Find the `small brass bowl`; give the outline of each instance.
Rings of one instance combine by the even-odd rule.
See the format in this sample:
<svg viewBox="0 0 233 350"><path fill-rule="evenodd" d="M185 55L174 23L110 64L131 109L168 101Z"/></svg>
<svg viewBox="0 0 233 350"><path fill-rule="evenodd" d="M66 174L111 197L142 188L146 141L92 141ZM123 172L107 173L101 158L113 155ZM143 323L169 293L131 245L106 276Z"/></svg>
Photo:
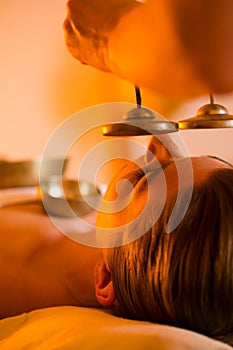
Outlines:
<svg viewBox="0 0 233 350"><path fill-rule="evenodd" d="M100 190L93 184L86 181L79 181L67 179L60 180L62 179L58 177L54 176L48 180L40 184L40 192L44 208L48 214L53 216L68 217L74 217L76 216L83 217L89 214L93 211L97 209L100 199Z"/></svg>
<svg viewBox="0 0 233 350"><path fill-rule="evenodd" d="M62 168L62 173L64 173L67 163L67 159L54 158L48 159L43 160L43 167L41 175L40 173L41 159L40 157L30 160L14 161L10 161L0 160L0 189L16 187L29 187L38 186L39 182L40 175L45 179L50 177L54 175L58 175Z"/></svg>

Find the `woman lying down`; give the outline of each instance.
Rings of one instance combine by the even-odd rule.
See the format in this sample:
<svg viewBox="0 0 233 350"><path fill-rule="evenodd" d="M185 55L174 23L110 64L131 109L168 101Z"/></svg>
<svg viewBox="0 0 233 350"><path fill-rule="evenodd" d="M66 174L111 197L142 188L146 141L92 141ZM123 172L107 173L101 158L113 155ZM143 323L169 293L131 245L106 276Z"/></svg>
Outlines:
<svg viewBox="0 0 233 350"><path fill-rule="evenodd" d="M121 232L123 227L123 241L116 240L116 244L104 249L88 247L77 243L63 235L51 222L38 205L6 207L0 210L1 237L0 252L1 265L0 274L0 318L16 315L32 310L51 306L72 305L101 308L109 308L117 316L176 326L192 330L223 341L233 345L233 167L222 160L211 157L201 157L173 159L167 150L156 138L152 137L144 163L141 169L136 163L128 163L110 185L106 194L106 201L117 201L116 184L122 179L128 179L132 185L122 192L124 205L114 214L103 211L98 214L96 227L111 232L114 227ZM187 176L182 176L182 182L178 179L177 164L184 175L188 162L192 165L193 181ZM152 159L151 153L155 154L162 167L158 168L158 162ZM164 200L164 180L167 192Z"/></svg>

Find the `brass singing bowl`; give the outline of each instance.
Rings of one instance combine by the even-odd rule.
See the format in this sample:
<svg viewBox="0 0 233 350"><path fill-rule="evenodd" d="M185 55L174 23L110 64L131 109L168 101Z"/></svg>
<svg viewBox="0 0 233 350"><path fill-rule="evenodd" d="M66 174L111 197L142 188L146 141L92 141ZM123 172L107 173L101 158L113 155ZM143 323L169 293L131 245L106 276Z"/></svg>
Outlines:
<svg viewBox="0 0 233 350"><path fill-rule="evenodd" d="M159 113L153 111L153 110L143 107L139 106L128 111L123 117L122 121L114 123L104 125L102 128L102 134L105 136L132 136L151 135L155 134L155 135L171 133L178 131L178 124L174 122L171 122L162 117Z"/></svg>
<svg viewBox="0 0 233 350"><path fill-rule="evenodd" d="M199 129L220 128L232 128L233 126L233 115L230 115L227 109L223 106L218 104L212 103L203 106L198 110L196 116L186 119L179 121L179 129Z"/></svg>
<svg viewBox="0 0 233 350"><path fill-rule="evenodd" d="M43 159L43 165L41 169L42 160L39 157L31 160L14 161L0 160L0 189L10 188L15 187L31 187L38 186L40 177L46 179L50 177L64 172L66 168L68 160L59 158Z"/></svg>
<svg viewBox="0 0 233 350"><path fill-rule="evenodd" d="M52 177L48 180L40 184L40 193L44 208L48 214L53 216L68 217L75 217L77 216L82 217L87 215L97 209L100 199L100 190L93 184L89 182L85 181L79 181L67 179L62 179L62 180L58 177Z"/></svg>

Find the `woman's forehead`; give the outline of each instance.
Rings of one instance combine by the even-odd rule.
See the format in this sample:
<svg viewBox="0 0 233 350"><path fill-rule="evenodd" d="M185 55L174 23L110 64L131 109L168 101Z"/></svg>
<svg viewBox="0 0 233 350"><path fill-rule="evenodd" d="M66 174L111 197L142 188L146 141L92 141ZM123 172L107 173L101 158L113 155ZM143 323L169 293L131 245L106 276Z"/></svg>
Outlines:
<svg viewBox="0 0 233 350"><path fill-rule="evenodd" d="M123 199L122 203L125 203L125 197L130 200L123 211L117 211L108 215L99 213L98 218L98 224L100 223L110 227L116 225L116 226L123 221L127 222L140 213L146 203L150 205L160 205L161 202L169 201L177 197L178 192L184 187L185 192L189 187L192 194L192 188L206 180L211 174L215 170L223 168L232 168L231 166L218 159L204 156L202 157L180 158L155 168L147 168L148 172L144 174L134 167L128 172L123 173L113 182L108 191L107 197L104 198L107 202L117 200L121 203L121 194ZM122 187L122 191L118 192L117 189L117 184L122 178L130 182L133 178L133 184L130 192L128 187L126 185L126 192Z"/></svg>
<svg viewBox="0 0 233 350"><path fill-rule="evenodd" d="M181 158L175 159L163 164L161 164L156 160L148 166L144 166L140 169L137 165L133 163L118 174L109 189L109 195L116 193L116 184L123 179L131 182L136 191L141 193L142 184L147 181L149 177L152 178L153 183L160 182L163 177L167 181L167 186L175 189L178 185L185 186L198 184L206 180L213 171L222 168L231 168L232 166L228 163L216 157L204 156L197 156L199 157Z"/></svg>

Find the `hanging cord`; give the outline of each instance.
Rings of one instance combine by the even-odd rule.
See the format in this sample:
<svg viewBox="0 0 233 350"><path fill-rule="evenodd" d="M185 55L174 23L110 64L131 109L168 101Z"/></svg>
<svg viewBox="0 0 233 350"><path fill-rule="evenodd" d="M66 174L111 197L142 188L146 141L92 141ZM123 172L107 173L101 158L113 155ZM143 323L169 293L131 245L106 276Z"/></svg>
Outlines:
<svg viewBox="0 0 233 350"><path fill-rule="evenodd" d="M141 106L141 95L140 88L139 87L135 85L135 89L136 97L137 107L140 108Z"/></svg>
<svg viewBox="0 0 233 350"><path fill-rule="evenodd" d="M209 94L210 100L210 104L214 104L214 100L213 93L211 93Z"/></svg>

